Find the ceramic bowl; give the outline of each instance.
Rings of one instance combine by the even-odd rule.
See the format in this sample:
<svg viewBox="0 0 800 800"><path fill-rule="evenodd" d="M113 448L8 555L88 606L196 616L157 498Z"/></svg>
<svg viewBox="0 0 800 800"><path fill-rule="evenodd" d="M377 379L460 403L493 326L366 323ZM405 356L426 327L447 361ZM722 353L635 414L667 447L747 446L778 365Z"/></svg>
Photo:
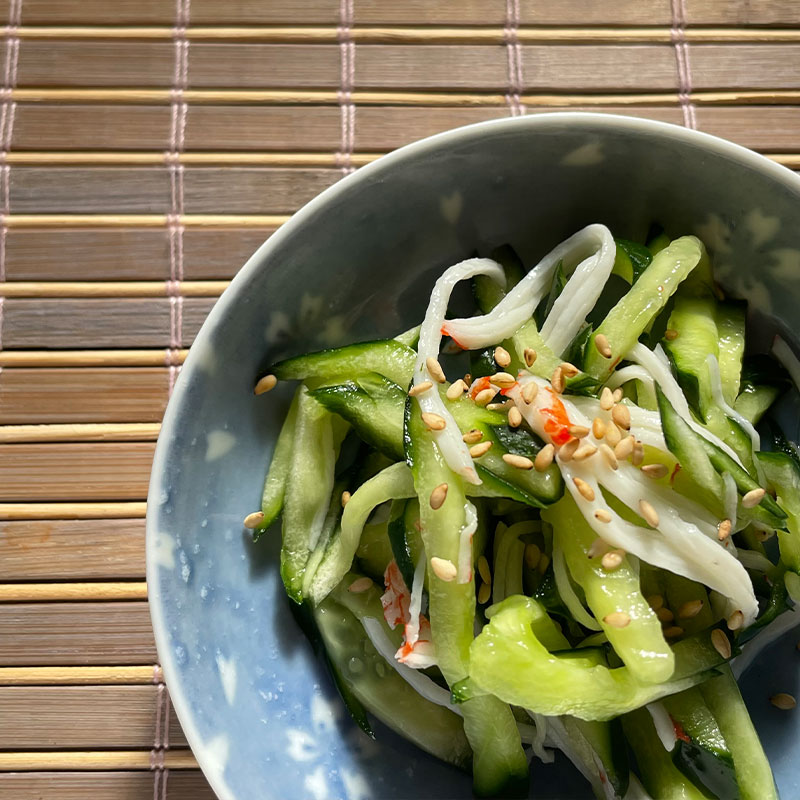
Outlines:
<svg viewBox="0 0 800 800"><path fill-rule="evenodd" d="M470 798L471 777L434 760L379 725L377 742L367 739L350 720L329 679L291 615L276 569L280 535L275 529L255 547L241 525L245 514L259 507L263 477L292 390L288 386L256 398L251 390L262 369L275 358L345 342L393 335L421 320L430 286L443 268L475 252L510 242L529 265L559 241L590 222L603 222L619 236L640 240L655 219L673 235L696 233L713 253L717 275L730 293L748 300L761 332L796 331L800 296L800 177L762 157L720 139L674 126L625 117L564 113L491 121L451 131L402 148L341 181L304 207L254 254L213 309L190 352L167 410L157 448L148 500L147 573L158 652L180 723L212 787L223 800L277 799ZM800 797L800 715L777 711L766 700L774 691L794 692L800 663L792 640L785 639L766 652L744 678L744 691L785 797ZM555 765L535 767L536 797L586 798L589 787L561 757Z"/></svg>

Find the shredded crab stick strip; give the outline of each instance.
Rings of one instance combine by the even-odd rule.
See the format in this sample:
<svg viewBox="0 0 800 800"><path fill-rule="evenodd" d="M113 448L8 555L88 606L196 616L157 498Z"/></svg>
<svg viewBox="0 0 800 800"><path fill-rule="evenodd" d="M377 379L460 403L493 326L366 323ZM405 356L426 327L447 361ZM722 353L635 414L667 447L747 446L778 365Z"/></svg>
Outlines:
<svg viewBox="0 0 800 800"><path fill-rule="evenodd" d="M611 264L608 269L610 275L615 255L615 247L612 235L606 226L595 224L588 226L567 239L556 247L539 262L488 314L474 318L449 320L445 324L445 333L450 336L464 348L475 349L510 338L529 319L549 288L558 263L562 261L582 261L581 267L588 262L596 262L599 254L605 259L610 246ZM574 290L580 308L589 303L583 316L590 310L596 299L589 301L589 295L593 293L595 282L593 278L585 291ZM608 275L598 281L601 290ZM596 267L595 263L586 266L585 270Z"/></svg>
<svg viewBox="0 0 800 800"><path fill-rule="evenodd" d="M432 429L432 433L442 455L452 471L461 476L468 482L476 485L481 483L474 466L467 444L463 441L458 427L435 386L445 380L438 361L447 308L452 290L458 282L479 275L486 275L505 286L505 277L501 266L492 260L475 258L463 261L446 270L434 286L424 320L420 328L418 354L414 371L413 384L422 413L442 420L444 425Z"/></svg>
<svg viewBox="0 0 800 800"><path fill-rule="evenodd" d="M602 225L590 225L578 234L587 240L591 247L598 247L597 252L580 262L561 293L554 303L541 329L541 336L555 354L561 354L580 331L587 315L595 305L612 271L616 255L616 245L610 230Z"/></svg>

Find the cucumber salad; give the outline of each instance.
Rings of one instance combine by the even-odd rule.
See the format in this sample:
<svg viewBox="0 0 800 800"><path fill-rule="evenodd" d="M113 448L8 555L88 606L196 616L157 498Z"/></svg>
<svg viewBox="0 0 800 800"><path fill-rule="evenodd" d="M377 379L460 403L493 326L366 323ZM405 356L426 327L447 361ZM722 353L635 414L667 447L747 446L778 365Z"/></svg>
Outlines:
<svg viewBox="0 0 800 800"><path fill-rule="evenodd" d="M281 381L301 381L275 445L260 509L244 519L257 539L282 515L281 575L287 594L324 653L346 705L362 729L372 734L368 713L443 761L471 770L477 795L527 791L529 777L560 750L581 771L597 798L776 798L772 773L735 679L762 647L799 622L793 600L800 597L800 466L797 451L766 412L789 389L800 364L778 336L771 355L745 353L745 305L722 296L702 242L692 235L673 239L655 229L644 244L615 238L606 226L595 223L575 233L528 270L508 245L445 269L434 285L421 325L396 337L301 355L275 364L254 390L261 395ZM448 317L452 291L461 282L471 283L474 312ZM783 692L768 699L780 709L792 709L795 698Z"/></svg>

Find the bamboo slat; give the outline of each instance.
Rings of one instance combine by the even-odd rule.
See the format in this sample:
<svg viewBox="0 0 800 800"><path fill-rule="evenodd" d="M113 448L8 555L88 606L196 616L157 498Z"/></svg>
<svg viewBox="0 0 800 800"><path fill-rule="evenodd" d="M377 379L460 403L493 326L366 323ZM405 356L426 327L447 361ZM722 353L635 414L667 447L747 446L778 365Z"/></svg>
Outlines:
<svg viewBox="0 0 800 800"><path fill-rule="evenodd" d="M143 580L145 565L145 528L143 519L101 519L0 521L0 581L111 581L125 579Z"/></svg>
<svg viewBox="0 0 800 800"><path fill-rule="evenodd" d="M76 582L60 583L56 582L0 584L0 603L59 602L89 601L98 602L129 600L147 600L147 587L144 581L139 582L126 582L104 583L99 582L81 583Z"/></svg>
<svg viewBox="0 0 800 800"><path fill-rule="evenodd" d="M0 282L0 295L9 298L104 298L112 297L131 298L166 297L176 293L167 281L90 282L86 281L60 282L20 282ZM178 292L184 297L217 297L228 287L229 281L181 281Z"/></svg>
<svg viewBox="0 0 800 800"><path fill-rule="evenodd" d="M82 520L144 518L146 511L146 501L119 501L117 502L52 502L18 503L0 502L0 521L41 520Z"/></svg>
<svg viewBox="0 0 800 800"><path fill-rule="evenodd" d="M167 773L129 772L42 772L0 773L0 795L20 800L87 800L136 800L153 796L156 788L163 793L159 796L171 800L217 800L200 771L192 769L176 770Z"/></svg>
<svg viewBox="0 0 800 800"><path fill-rule="evenodd" d="M117 227L152 227L167 228L169 221L166 214L68 214L43 213L39 214L11 214L4 218L8 228L82 228ZM187 214L177 216L176 224L188 227L192 226L212 228L218 227L251 228L264 228L277 227L287 221L288 215Z"/></svg>
<svg viewBox="0 0 800 800"><path fill-rule="evenodd" d="M21 501L141 500L146 497L155 444L148 442L120 442L116 443L22 444L0 445L0 501L14 502Z"/></svg>
<svg viewBox="0 0 800 800"><path fill-rule="evenodd" d="M151 665L157 660L147 603L139 601L123 601L112 603L56 603L0 604L0 666L27 666L112 665L116 664Z"/></svg>
<svg viewBox="0 0 800 800"><path fill-rule="evenodd" d="M5 368L0 375L0 420L7 425L42 424L103 425L134 422L154 424L160 421L166 405L169 382L168 369L143 367L135 368L17 368ZM160 355L162 365L165 357L163 350Z"/></svg>
<svg viewBox="0 0 800 800"><path fill-rule="evenodd" d="M161 366L165 364L182 364L188 352L185 348L170 352L160 348L157 350L99 350L55 351L0 351L0 367L144 367Z"/></svg>
<svg viewBox="0 0 800 800"><path fill-rule="evenodd" d="M68 423L69 424L9 425L0 425L0 444L48 442L110 442L133 441L155 441L161 428L159 423L86 423L82 424Z"/></svg>
<svg viewBox="0 0 800 800"><path fill-rule="evenodd" d="M114 748L136 749L153 747L158 703L162 701L157 686L54 686L38 687L26 686L0 687L0 707L3 711L4 724L0 728L0 749L36 750L58 748L68 741L73 749ZM171 707L164 739L173 747L186 747L186 741Z"/></svg>
<svg viewBox="0 0 800 800"><path fill-rule="evenodd" d="M155 762L149 751L98 751L32 752L16 751L0 753L0 771L19 772L47 770L150 770ZM168 750L163 753L163 766L169 770L198 769L197 763L190 750ZM162 763L162 759L158 758L158 763Z"/></svg>
<svg viewBox="0 0 800 800"><path fill-rule="evenodd" d="M121 666L43 667L0 667L0 686L58 686L91 685L95 686L153 684L164 682L160 666Z"/></svg>

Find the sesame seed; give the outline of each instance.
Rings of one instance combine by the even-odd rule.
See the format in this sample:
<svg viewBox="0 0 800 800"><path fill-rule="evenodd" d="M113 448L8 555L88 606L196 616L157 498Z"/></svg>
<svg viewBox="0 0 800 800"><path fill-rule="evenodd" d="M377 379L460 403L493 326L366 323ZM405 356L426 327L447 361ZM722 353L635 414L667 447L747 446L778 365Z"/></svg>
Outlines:
<svg viewBox="0 0 800 800"><path fill-rule="evenodd" d="M458 379L447 389L446 394L447 399L452 401L460 398L463 394L467 387L462 379Z"/></svg>
<svg viewBox="0 0 800 800"><path fill-rule="evenodd" d="M613 424L609 424L606 429L605 438L608 445L613 448L621 441L622 436L617 426Z"/></svg>
<svg viewBox="0 0 800 800"><path fill-rule="evenodd" d="M613 399L616 404L622 401L624 394L621 387L614 390L612 394Z"/></svg>
<svg viewBox="0 0 800 800"><path fill-rule="evenodd" d="M587 427L580 425L572 425L568 428L570 435L571 435L577 438L583 438L589 435L590 429Z"/></svg>
<svg viewBox="0 0 800 800"><path fill-rule="evenodd" d="M494 351L494 359L498 366L505 368L511 363L511 357L507 350L501 346L497 346Z"/></svg>
<svg viewBox="0 0 800 800"><path fill-rule="evenodd" d="M594 517L599 521L605 523L610 523L612 518L610 512L605 509L597 509L594 513Z"/></svg>
<svg viewBox="0 0 800 800"><path fill-rule="evenodd" d="M631 421L630 412L627 406L617 404L612 407L611 415L614 422L617 426L625 430L630 429Z"/></svg>
<svg viewBox="0 0 800 800"><path fill-rule="evenodd" d="M464 376L463 380L467 387L469 387L472 383L472 377L470 373L466 373Z"/></svg>
<svg viewBox="0 0 800 800"><path fill-rule="evenodd" d="M573 459L577 461L582 461L594 455L597 451L597 446L587 442L579 447L573 455Z"/></svg>
<svg viewBox="0 0 800 800"><path fill-rule="evenodd" d="M572 364L568 362L563 362L560 366L562 373L565 378L569 378L573 377L581 372L577 367Z"/></svg>
<svg viewBox="0 0 800 800"><path fill-rule="evenodd" d="M660 463L655 463L642 466L641 470L646 476L655 480L665 477L669 471L667 465Z"/></svg>
<svg viewBox="0 0 800 800"><path fill-rule="evenodd" d="M599 447L600 452L607 465L615 470L618 469L618 460L612 448L607 443L602 443Z"/></svg>
<svg viewBox="0 0 800 800"><path fill-rule="evenodd" d="M593 488L590 485L580 478L574 476L573 481L575 486L583 498L590 502L594 501L595 497L595 493Z"/></svg>
<svg viewBox="0 0 800 800"><path fill-rule="evenodd" d="M534 466L537 472L543 472L549 468L553 461L555 450L554 446L551 444L547 444L539 451L534 460Z"/></svg>
<svg viewBox="0 0 800 800"><path fill-rule="evenodd" d="M522 397L525 403L528 404L532 403L538 393L539 388L537 382L531 381L526 383L522 389Z"/></svg>
<svg viewBox="0 0 800 800"><path fill-rule="evenodd" d="M725 659L729 659L731 656L731 645L729 639L721 629L717 628L711 632L711 641L714 647L721 656Z"/></svg>
<svg viewBox="0 0 800 800"><path fill-rule="evenodd" d="M599 439L603 438L606 431L606 426L604 421L599 417L595 417L592 423L592 432L595 438Z"/></svg>
<svg viewBox="0 0 800 800"><path fill-rule="evenodd" d="M604 358L610 359L613 354L608 338L604 334L600 333L594 337L595 347Z"/></svg>
<svg viewBox="0 0 800 800"><path fill-rule="evenodd" d="M479 574L485 583L491 583L491 573L488 561L484 555L480 555L477 565Z"/></svg>
<svg viewBox="0 0 800 800"><path fill-rule="evenodd" d="M431 356L426 359L426 367L433 380L439 383L444 383L446 379L444 372L438 360Z"/></svg>
<svg viewBox="0 0 800 800"><path fill-rule="evenodd" d="M428 429L437 431L442 430L446 427L446 421L444 418L437 414L429 412L423 412L421 415L422 420Z"/></svg>
<svg viewBox="0 0 800 800"><path fill-rule="evenodd" d="M535 350L531 348L524 348L523 356L526 366L531 367L536 360L537 354Z"/></svg>
<svg viewBox="0 0 800 800"><path fill-rule="evenodd" d="M413 385L408 392L408 396L415 397L427 391L433 387L433 383L430 381L424 381L420 383Z"/></svg>
<svg viewBox="0 0 800 800"><path fill-rule="evenodd" d="M539 562L537 566L537 570L540 574L544 574L547 570L550 563L550 557L546 553L542 553Z"/></svg>
<svg viewBox="0 0 800 800"><path fill-rule="evenodd" d="M606 553L601 560L601 564L604 569L610 571L615 570L621 566L624 556L624 551L617 549Z"/></svg>
<svg viewBox="0 0 800 800"><path fill-rule="evenodd" d="M733 631L738 630L742 627L744 620L744 616L742 611L736 609L727 619L727 625L729 629Z"/></svg>
<svg viewBox="0 0 800 800"><path fill-rule="evenodd" d="M432 557L430 560L431 566L434 573L438 578L446 582L451 582L457 577L457 569L453 562L447 559L443 559L438 557Z"/></svg>
<svg viewBox="0 0 800 800"><path fill-rule="evenodd" d="M560 449L558 453L559 460L563 462L567 462L571 460L580 445L580 440L572 438L564 444Z"/></svg>
<svg viewBox="0 0 800 800"><path fill-rule="evenodd" d="M752 508L759 504L764 497L766 493L763 488L756 488L746 493L742 498L742 506L745 508Z"/></svg>
<svg viewBox="0 0 800 800"><path fill-rule="evenodd" d="M679 335L678 331L671 329L666 329L664 336L668 341L672 341L676 339Z"/></svg>
<svg viewBox="0 0 800 800"><path fill-rule="evenodd" d="M496 393L496 389L487 388L478 392L475 398L475 403L480 406L485 406L492 401Z"/></svg>
<svg viewBox="0 0 800 800"><path fill-rule="evenodd" d="M355 594L363 593L372 587L373 583L372 579L366 576L362 576L354 580L348 587L348 591Z"/></svg>
<svg viewBox="0 0 800 800"><path fill-rule="evenodd" d="M653 528L657 528L660 522L658 514L652 505L646 499L640 499L638 506L642 518Z"/></svg>
<svg viewBox="0 0 800 800"><path fill-rule="evenodd" d="M695 617L700 613L705 603L699 599L695 599L683 603L678 610L677 618L684 619L690 619Z"/></svg>
<svg viewBox="0 0 800 800"><path fill-rule="evenodd" d="M656 611L662 607L664 602L663 596L659 595L649 595L646 599L651 608Z"/></svg>
<svg viewBox="0 0 800 800"><path fill-rule="evenodd" d="M254 388L254 395L260 395L269 392L277 385L277 380L276 376L272 374L268 374L261 378L256 384Z"/></svg>
<svg viewBox="0 0 800 800"><path fill-rule="evenodd" d="M604 387L601 393L600 398L600 405L603 410L610 411L614 404L613 395L611 391L608 387Z"/></svg>
<svg viewBox="0 0 800 800"><path fill-rule="evenodd" d="M635 444L635 439L629 435L622 439L621 439L614 449L614 453L618 460L623 461L627 459L631 455L632 455Z"/></svg>
<svg viewBox="0 0 800 800"><path fill-rule="evenodd" d="M551 384L553 389L558 393L563 393L565 386L563 373L561 367L557 367L554 371L551 377Z"/></svg>
<svg viewBox="0 0 800 800"><path fill-rule="evenodd" d="M668 639L672 638L676 638L680 636L684 633L684 629L679 626L671 626L663 629L663 635Z"/></svg>
<svg viewBox="0 0 800 800"><path fill-rule="evenodd" d="M790 710L796 707L797 703L795 698L791 695L787 693L778 693L770 698L770 702L777 708L784 710Z"/></svg>
<svg viewBox="0 0 800 800"><path fill-rule="evenodd" d="M655 612L658 619L663 623L671 623L674 619L674 615L672 611L662 605Z"/></svg>
<svg viewBox="0 0 800 800"><path fill-rule="evenodd" d="M588 549L587 552L587 558L594 558L603 555L609 551L609 546L601 537L596 537Z"/></svg>
<svg viewBox="0 0 800 800"><path fill-rule="evenodd" d="M526 470L532 469L534 465L533 461L527 457L511 453L505 453L502 457L504 462L515 468Z"/></svg>
<svg viewBox="0 0 800 800"><path fill-rule="evenodd" d="M513 405L513 401L504 401L502 402L496 402L490 403L486 406L487 410L500 412L505 413L509 411L510 405Z"/></svg>
<svg viewBox="0 0 800 800"><path fill-rule="evenodd" d="M429 501L430 507L434 510L438 510L444 503L447 496L448 488L448 483L442 483L433 489Z"/></svg>
<svg viewBox="0 0 800 800"><path fill-rule="evenodd" d="M616 628L625 628L631 623L631 617L625 612L616 611L606 615L603 619L604 622L611 627Z"/></svg>
<svg viewBox="0 0 800 800"><path fill-rule="evenodd" d="M632 456L632 462L634 466L639 466L643 463L645 454L643 445L640 441L636 441L634 445Z"/></svg>
<svg viewBox="0 0 800 800"><path fill-rule="evenodd" d="M492 441L485 441L474 445L469 448L469 453L472 458L479 458L487 453L492 446Z"/></svg>
<svg viewBox="0 0 800 800"><path fill-rule="evenodd" d="M523 418L521 413L515 405L514 407L510 408L508 414L508 421L510 426L515 428L519 426L522 422Z"/></svg>
<svg viewBox="0 0 800 800"><path fill-rule="evenodd" d="M342 492L341 499L341 504L344 508L351 499L351 493L346 490Z"/></svg>
<svg viewBox="0 0 800 800"><path fill-rule="evenodd" d="M490 383L501 388L511 388L516 382L516 378L508 372L498 372L489 377Z"/></svg>
<svg viewBox="0 0 800 800"><path fill-rule="evenodd" d="M491 584L487 583L482 583L480 587L478 592L477 599L478 603L483 605L489 601L491 593Z"/></svg>
<svg viewBox="0 0 800 800"><path fill-rule="evenodd" d="M473 444L481 441L483 434L480 430L476 429L470 429L467 433L463 434L462 439L465 443L469 444Z"/></svg>
<svg viewBox="0 0 800 800"><path fill-rule="evenodd" d="M724 541L731 535L732 529L732 523L730 519L723 519L719 524L717 529L718 531L718 541Z"/></svg>
<svg viewBox="0 0 800 800"><path fill-rule="evenodd" d="M265 517L264 513L260 511L249 513L244 519L243 524L245 528L252 530L259 526Z"/></svg>
<svg viewBox="0 0 800 800"><path fill-rule="evenodd" d="M535 569L540 561L541 555L541 549L534 543L530 543L525 546L524 557L526 566L530 569Z"/></svg>

